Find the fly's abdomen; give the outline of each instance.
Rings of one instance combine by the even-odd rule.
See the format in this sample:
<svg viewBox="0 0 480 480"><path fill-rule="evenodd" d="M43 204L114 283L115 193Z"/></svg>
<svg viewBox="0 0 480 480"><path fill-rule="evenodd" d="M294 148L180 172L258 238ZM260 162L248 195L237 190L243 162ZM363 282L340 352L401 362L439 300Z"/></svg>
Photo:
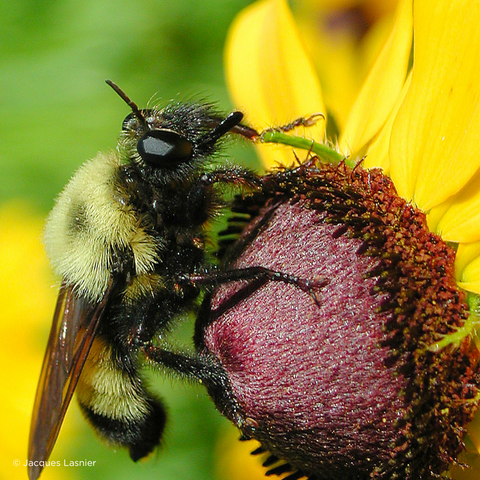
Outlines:
<svg viewBox="0 0 480 480"><path fill-rule="evenodd" d="M146 390L144 382L133 366L128 369L120 367L114 357L112 348L103 340L97 338L94 342L82 372L77 388L77 397L80 405L85 415L100 436L110 443L129 448L131 458L136 461L147 455L159 444L165 424L165 412L162 404Z"/></svg>

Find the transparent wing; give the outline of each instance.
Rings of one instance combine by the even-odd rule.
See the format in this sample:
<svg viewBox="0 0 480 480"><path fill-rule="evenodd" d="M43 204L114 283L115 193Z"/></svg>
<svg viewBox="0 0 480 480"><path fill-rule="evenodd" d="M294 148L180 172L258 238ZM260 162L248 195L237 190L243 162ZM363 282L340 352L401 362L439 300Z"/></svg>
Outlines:
<svg viewBox="0 0 480 480"><path fill-rule="evenodd" d="M30 480L36 480L40 474L43 468L41 464L48 459L57 438L60 428L97 330L100 321L105 311L108 300L111 294L113 282L111 282L102 300L97 304L93 304L74 292L73 287L62 284L57 302L50 334L37 389L31 424L28 455L29 461L28 471Z"/></svg>

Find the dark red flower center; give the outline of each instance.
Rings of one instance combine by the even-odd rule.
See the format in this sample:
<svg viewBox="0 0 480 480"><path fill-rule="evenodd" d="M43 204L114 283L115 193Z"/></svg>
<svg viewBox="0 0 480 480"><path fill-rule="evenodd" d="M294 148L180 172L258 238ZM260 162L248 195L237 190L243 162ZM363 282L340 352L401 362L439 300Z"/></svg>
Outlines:
<svg viewBox="0 0 480 480"><path fill-rule="evenodd" d="M212 298L210 322L203 333L203 351L215 358L225 370L236 406L234 410L215 397L217 405L249 437L257 438L267 450L289 463L292 469L321 479L428 478L443 471L462 449L462 426L471 419L476 405L471 400L477 392L477 353L469 338L435 353L427 347L462 326L468 314L464 294L457 289L453 274L454 251L427 229L424 215L397 196L391 181L379 172L310 163L297 169L278 172L265 178L264 200L258 202L256 217L244 232L235 253L234 267L261 266L309 280L324 279L317 304L309 293L291 284L270 281L250 288L247 281L221 286ZM242 199L244 205L253 199Z"/></svg>

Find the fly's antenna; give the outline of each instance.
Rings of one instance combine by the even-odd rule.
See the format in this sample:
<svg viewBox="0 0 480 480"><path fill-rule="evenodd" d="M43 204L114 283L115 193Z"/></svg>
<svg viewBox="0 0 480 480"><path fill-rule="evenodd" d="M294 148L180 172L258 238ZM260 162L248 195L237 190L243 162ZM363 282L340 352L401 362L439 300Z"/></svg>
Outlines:
<svg viewBox="0 0 480 480"><path fill-rule="evenodd" d="M144 116L138 107L126 94L123 90L121 90L119 86L112 81L108 79L104 81L127 103L131 109L134 115L139 119L142 124L146 127L146 121Z"/></svg>

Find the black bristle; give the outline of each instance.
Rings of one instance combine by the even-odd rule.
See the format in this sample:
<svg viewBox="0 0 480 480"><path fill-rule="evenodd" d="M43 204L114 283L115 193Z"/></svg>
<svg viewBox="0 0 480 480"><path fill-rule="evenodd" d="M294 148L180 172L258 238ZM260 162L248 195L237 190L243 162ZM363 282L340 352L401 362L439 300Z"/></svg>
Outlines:
<svg viewBox="0 0 480 480"><path fill-rule="evenodd" d="M278 461L280 459L274 455L270 455L263 463L262 465L265 467L268 467L272 465Z"/></svg>
<svg viewBox="0 0 480 480"><path fill-rule="evenodd" d="M251 452L251 455L257 455L262 454L266 452L266 449L263 447L261 446Z"/></svg>
<svg viewBox="0 0 480 480"><path fill-rule="evenodd" d="M230 224L226 228L218 233L219 236L225 236L233 234L238 234L242 232L246 226L242 225L238 225Z"/></svg>
<svg viewBox="0 0 480 480"><path fill-rule="evenodd" d="M303 472L299 471L297 471L293 473L282 479L283 480L297 480L301 478L306 476Z"/></svg>
<svg viewBox="0 0 480 480"><path fill-rule="evenodd" d="M290 472L292 469L291 465L287 463L280 465L279 466L269 470L265 473L266 476L275 475L280 475L287 472Z"/></svg>
<svg viewBox="0 0 480 480"><path fill-rule="evenodd" d="M228 218L228 222L230 223L247 224L251 221L251 217L249 216L245 216L235 215Z"/></svg>

